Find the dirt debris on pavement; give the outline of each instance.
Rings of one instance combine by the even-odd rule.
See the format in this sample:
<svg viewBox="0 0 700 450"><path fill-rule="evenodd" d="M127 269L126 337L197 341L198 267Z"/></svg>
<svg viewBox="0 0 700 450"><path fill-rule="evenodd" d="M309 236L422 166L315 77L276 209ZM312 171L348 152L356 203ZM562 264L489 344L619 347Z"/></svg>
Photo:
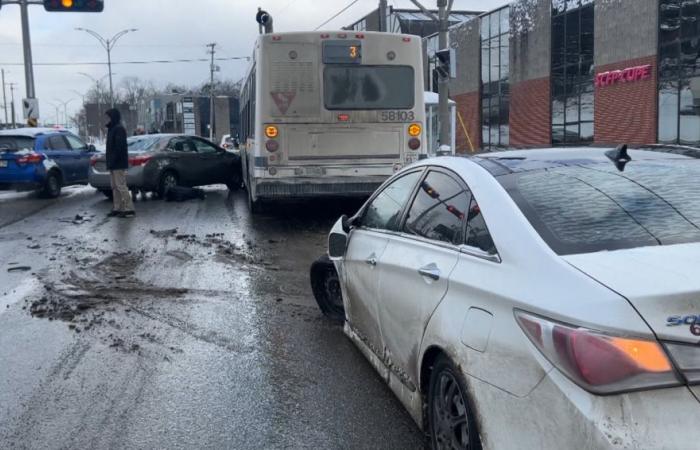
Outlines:
<svg viewBox="0 0 700 450"><path fill-rule="evenodd" d="M137 278L136 271L143 261L142 252L128 252L124 253L114 253L90 265L85 265L89 258L78 259L80 271L72 271L60 280L53 279L50 273L39 277L44 286L45 294L40 298L30 302L29 310L33 317L72 322L85 320L85 329L102 324L104 312L113 312L118 308L125 311L129 309L129 302L140 295L152 298L176 298L185 294L188 290L171 288L159 288L145 284Z"/></svg>

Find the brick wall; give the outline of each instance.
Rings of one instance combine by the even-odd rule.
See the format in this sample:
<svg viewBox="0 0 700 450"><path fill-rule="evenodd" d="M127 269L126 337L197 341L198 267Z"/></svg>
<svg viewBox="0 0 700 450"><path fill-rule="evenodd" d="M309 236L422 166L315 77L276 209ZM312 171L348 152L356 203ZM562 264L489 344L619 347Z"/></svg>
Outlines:
<svg viewBox="0 0 700 450"><path fill-rule="evenodd" d="M595 68L597 74L605 72L650 64L652 66L650 79L626 83L617 83L613 85L596 87L595 94L595 144L614 144L625 143L635 145L657 143L657 67L656 56L648 56Z"/></svg>
<svg viewBox="0 0 700 450"><path fill-rule="evenodd" d="M510 145L517 148L545 146L551 146L551 112L550 79L548 77L524 81L511 86L510 127Z"/></svg>
<svg viewBox="0 0 700 450"><path fill-rule="evenodd" d="M480 102L480 96L478 91L456 95L452 98L457 104L457 112L464 122L464 128L458 116L456 126L456 153L471 153L471 147L468 143L470 138L475 152L481 148ZM467 138L464 129L465 127L469 135L469 139Z"/></svg>

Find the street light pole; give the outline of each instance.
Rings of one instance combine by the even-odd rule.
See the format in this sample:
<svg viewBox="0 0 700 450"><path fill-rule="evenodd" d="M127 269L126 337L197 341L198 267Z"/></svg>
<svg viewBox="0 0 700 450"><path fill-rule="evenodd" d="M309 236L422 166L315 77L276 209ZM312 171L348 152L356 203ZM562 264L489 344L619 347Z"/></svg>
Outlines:
<svg viewBox="0 0 700 450"><path fill-rule="evenodd" d="M15 105L14 92L16 84L17 83L9 83L11 94L11 109L12 127L16 129L16 118Z"/></svg>
<svg viewBox="0 0 700 450"><path fill-rule="evenodd" d="M2 84L3 98L4 120L4 124L7 125L8 123L7 99L6 97L5 70L1 68L2 76Z"/></svg>
<svg viewBox="0 0 700 450"><path fill-rule="evenodd" d="M98 112L98 122L100 117L102 117L102 110L100 97L102 92L101 87L101 82L111 74L107 74L100 78L99 80L88 74L84 72L80 72L77 74L84 76L93 81L95 85L96 93L96 104ZM87 109L86 110L86 134L89 134L89 124L88 120ZM102 129L97 125L101 137L102 134Z"/></svg>
<svg viewBox="0 0 700 450"><path fill-rule="evenodd" d="M51 104L55 109L56 114L55 115L55 121L54 126L59 127L61 126L60 107L61 107L60 103L51 103Z"/></svg>
<svg viewBox="0 0 700 450"><path fill-rule="evenodd" d="M116 34L111 39L106 39L96 32L92 30L83 28L76 28L77 31L83 31L89 34L99 41L99 42L107 52L110 90L110 104L113 109L115 105L114 100L113 82L112 71L111 52L119 39L128 33L139 31L136 29L125 29Z"/></svg>
<svg viewBox="0 0 700 450"><path fill-rule="evenodd" d="M65 127L68 127L68 123L69 119L68 118L67 105L76 99L70 99L66 101L62 101L61 99L54 99L63 105L64 109L64 117Z"/></svg>

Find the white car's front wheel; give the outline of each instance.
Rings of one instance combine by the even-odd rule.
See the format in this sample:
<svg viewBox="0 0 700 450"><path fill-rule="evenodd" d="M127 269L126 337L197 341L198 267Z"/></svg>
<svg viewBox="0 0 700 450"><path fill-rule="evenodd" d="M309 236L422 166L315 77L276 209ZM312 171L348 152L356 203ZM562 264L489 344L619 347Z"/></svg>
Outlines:
<svg viewBox="0 0 700 450"><path fill-rule="evenodd" d="M342 323L345 319L345 314L339 277L334 265L328 256L323 256L314 262L311 267L310 274L311 285L314 296L323 314L334 322Z"/></svg>

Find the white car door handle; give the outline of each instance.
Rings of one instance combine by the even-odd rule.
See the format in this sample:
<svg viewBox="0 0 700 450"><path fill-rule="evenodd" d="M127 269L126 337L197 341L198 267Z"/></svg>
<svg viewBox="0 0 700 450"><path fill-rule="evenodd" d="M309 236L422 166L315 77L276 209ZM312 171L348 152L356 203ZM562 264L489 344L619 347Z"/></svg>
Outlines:
<svg viewBox="0 0 700 450"><path fill-rule="evenodd" d="M365 261L368 265L375 266L377 265L377 261L375 257L370 257Z"/></svg>
<svg viewBox="0 0 700 450"><path fill-rule="evenodd" d="M421 276L429 278L437 282L440 278L441 272L438 267L434 264L430 264L430 265L420 268L418 271Z"/></svg>

